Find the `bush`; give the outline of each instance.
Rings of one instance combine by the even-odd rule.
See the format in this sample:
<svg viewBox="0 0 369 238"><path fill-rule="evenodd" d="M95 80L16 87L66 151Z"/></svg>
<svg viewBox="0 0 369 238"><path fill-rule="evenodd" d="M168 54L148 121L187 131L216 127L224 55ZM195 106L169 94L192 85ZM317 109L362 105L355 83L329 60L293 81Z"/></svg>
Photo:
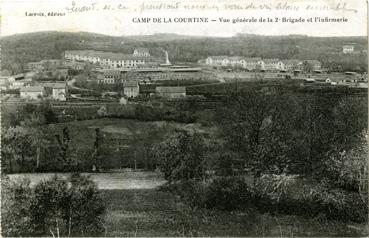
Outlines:
<svg viewBox="0 0 369 238"><path fill-rule="evenodd" d="M207 148L202 135L198 133L191 133L181 129L167 135L167 138L161 143L155 146L154 149L156 151L155 157L158 158L159 166L160 170L164 173L164 177L170 182L177 181L184 181L194 179L200 180L205 178L205 155Z"/></svg>
<svg viewBox="0 0 369 238"><path fill-rule="evenodd" d="M362 199L359 193L353 192L348 192L342 189L333 188L323 183L318 184L311 181L296 180L296 176L280 175L264 175L253 189L254 200L254 204L261 212L270 212L278 214L299 215L307 217L314 217L322 215L329 219L339 220L344 221L363 222L367 221L368 214L367 207L367 199Z"/></svg>
<svg viewBox="0 0 369 238"><path fill-rule="evenodd" d="M296 192L297 175L288 175L284 174L278 175L271 175L262 175L253 188L253 192L255 204L260 210L270 212L283 212L287 213L287 214L291 212L291 204L295 204L294 203L293 197Z"/></svg>
<svg viewBox="0 0 369 238"><path fill-rule="evenodd" d="M222 210L233 210L238 209L242 210L246 209L250 206L253 197L252 192L243 178L233 177L219 177L212 181L208 188L208 191L206 195L206 207L211 208L216 208Z"/></svg>
<svg viewBox="0 0 369 238"><path fill-rule="evenodd" d="M185 203L190 206L191 209L201 208L205 208L206 206L207 192L207 188L205 184L197 181L195 180L189 180L184 182L178 183L171 185L170 190L177 195L180 196L181 200Z"/></svg>
<svg viewBox="0 0 369 238"><path fill-rule="evenodd" d="M34 227L32 222L30 218L31 216L30 211L31 201L33 200L34 196L30 187L30 180L23 180L16 183L12 183L8 178L2 176L1 181L2 186L1 199L1 235L5 237L24 236L29 236L34 234Z"/></svg>
<svg viewBox="0 0 369 238"><path fill-rule="evenodd" d="M51 179L47 181L43 181L36 185L33 191L34 195L30 208L30 218L35 229L35 234L31 235L41 236L47 234L54 236L59 232L63 234L67 234L68 230L68 226L69 206L70 197L68 191L68 185L66 181L58 178L56 176Z"/></svg>
<svg viewBox="0 0 369 238"><path fill-rule="evenodd" d="M347 151L349 152L343 151L332 154L326 161L326 174L328 174L327 178L330 179L330 183L334 185L345 189L359 192L362 195L367 197L368 195L368 142L366 138L366 133L364 133L358 136L357 136L359 140L352 150Z"/></svg>
<svg viewBox="0 0 369 238"><path fill-rule="evenodd" d="M366 222L368 219L368 213L367 200L362 200L359 193L353 192L348 192L344 190L332 188L326 185L316 185L312 187L305 186L303 194L298 198L298 202L295 202L296 206L294 208L296 213L300 215L316 216L320 214L324 214L328 219L332 219L345 221L362 222Z"/></svg>
<svg viewBox="0 0 369 238"><path fill-rule="evenodd" d="M208 183L194 179L170 184L167 188L169 191L179 196L181 200L193 209L200 208L225 210L229 211L234 210L243 210L249 208L252 197L251 191L245 182L242 178L226 177L219 177Z"/></svg>
<svg viewBox="0 0 369 238"><path fill-rule="evenodd" d="M32 115L36 116L40 119L40 123L43 124L49 124L58 122L55 112L54 112L49 100L44 100L46 101L42 101L39 105L28 103L19 107L16 112L12 113L11 112L9 116L11 119L10 126L16 126L20 125L26 121L31 119Z"/></svg>
<svg viewBox="0 0 369 238"><path fill-rule="evenodd" d="M97 235L102 234L104 230L103 217L105 213L105 209L102 199L95 183L89 179L78 175L73 175L69 181L61 179L56 176L49 180L41 182L31 189L29 182L25 181L18 183L9 183L6 200L7 208L2 209L2 234L6 236L74 236ZM70 187L67 182L71 183Z"/></svg>
<svg viewBox="0 0 369 238"><path fill-rule="evenodd" d="M218 177L206 185L201 181L189 180L185 182L175 183L170 186L172 192L180 196L181 200L192 208L202 208L224 210L228 211L237 210L242 211L257 208L260 212L277 214L294 215L298 215L306 217L324 217L331 220L349 221L361 223L368 221L368 215L367 200L361 198L359 193L353 192L348 192L342 189L333 188L321 183L317 184L310 181L305 181L298 179L293 175L263 175L254 187L250 187L244 178L240 177Z"/></svg>
<svg viewBox="0 0 369 238"><path fill-rule="evenodd" d="M104 231L103 216L105 213L105 209L103 201L100 193L95 183L87 177L81 176L79 174L75 174L71 176L70 201L70 211L76 211L71 214L71 221L74 221L72 228L72 234L79 235L81 231L85 235L91 235L102 234Z"/></svg>

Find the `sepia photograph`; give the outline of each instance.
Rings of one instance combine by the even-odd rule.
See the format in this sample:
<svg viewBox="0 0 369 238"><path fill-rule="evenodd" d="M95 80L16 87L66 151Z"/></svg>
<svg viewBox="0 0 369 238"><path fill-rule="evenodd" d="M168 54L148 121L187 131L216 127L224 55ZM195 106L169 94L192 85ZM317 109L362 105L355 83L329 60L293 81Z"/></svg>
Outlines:
<svg viewBox="0 0 369 238"><path fill-rule="evenodd" d="M345 1L335 0L212 0L61 0L0 0L1 202L1 237L319 237L365 237L369 236L368 217L368 2L364 0Z"/></svg>

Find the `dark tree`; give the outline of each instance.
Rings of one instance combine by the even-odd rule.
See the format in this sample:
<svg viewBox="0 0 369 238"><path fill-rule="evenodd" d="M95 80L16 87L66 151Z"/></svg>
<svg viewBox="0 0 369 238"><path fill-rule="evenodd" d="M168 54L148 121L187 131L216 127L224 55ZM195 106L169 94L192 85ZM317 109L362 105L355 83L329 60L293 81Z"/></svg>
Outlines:
<svg viewBox="0 0 369 238"><path fill-rule="evenodd" d="M191 134L184 130L178 130L173 134L168 136L166 140L159 144L155 147L156 155L159 161L159 167L164 174L166 179L170 181L177 181L195 179L205 179L205 159L206 147L202 135L198 134Z"/></svg>
<svg viewBox="0 0 369 238"><path fill-rule="evenodd" d="M70 144L70 140L69 131L68 127L64 127L62 133L62 135L55 135L56 139L58 143L59 149L58 158L61 163L62 163L64 170L70 168L71 162L70 147L69 149Z"/></svg>
<svg viewBox="0 0 369 238"><path fill-rule="evenodd" d="M101 167L101 162L102 164L101 157L101 148L103 141L103 136L100 130L100 128L96 128L95 131L95 140L94 145L93 156L94 162L92 170L95 171L100 171Z"/></svg>

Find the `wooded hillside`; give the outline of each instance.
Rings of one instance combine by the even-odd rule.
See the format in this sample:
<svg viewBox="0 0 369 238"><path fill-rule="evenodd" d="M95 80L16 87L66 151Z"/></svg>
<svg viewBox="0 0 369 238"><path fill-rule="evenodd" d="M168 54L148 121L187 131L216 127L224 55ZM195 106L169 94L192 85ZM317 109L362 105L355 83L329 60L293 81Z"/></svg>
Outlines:
<svg viewBox="0 0 369 238"><path fill-rule="evenodd" d="M168 34L163 34L140 36L116 37L92 33L81 32L77 33L57 32L39 32L35 33L20 34L4 37L0 40L2 47L2 69L6 69L14 73L23 71L27 62L36 61L46 58L60 58L65 50L92 49L126 53L131 54L136 47L144 47L149 48L151 54L164 59L163 49L167 49L171 62L195 62L210 55L233 55L249 57L275 58L286 59L290 58L305 59L317 59L321 61L324 67L332 68L336 67L341 70L367 71L367 54L361 52L368 49L366 37L310 37L302 35L282 36L237 35L233 37L224 38L216 37L196 37ZM347 43L355 43L355 50L362 53L350 55L342 55L342 46Z"/></svg>

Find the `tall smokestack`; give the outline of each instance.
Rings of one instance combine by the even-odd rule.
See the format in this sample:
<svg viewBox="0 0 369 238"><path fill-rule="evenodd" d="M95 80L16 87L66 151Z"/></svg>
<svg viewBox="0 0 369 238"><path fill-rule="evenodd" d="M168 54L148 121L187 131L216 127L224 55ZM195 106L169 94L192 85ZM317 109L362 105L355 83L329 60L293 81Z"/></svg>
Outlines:
<svg viewBox="0 0 369 238"><path fill-rule="evenodd" d="M170 65L171 64L169 60L168 54L169 53L165 50L162 51L165 53L165 63L166 65Z"/></svg>

